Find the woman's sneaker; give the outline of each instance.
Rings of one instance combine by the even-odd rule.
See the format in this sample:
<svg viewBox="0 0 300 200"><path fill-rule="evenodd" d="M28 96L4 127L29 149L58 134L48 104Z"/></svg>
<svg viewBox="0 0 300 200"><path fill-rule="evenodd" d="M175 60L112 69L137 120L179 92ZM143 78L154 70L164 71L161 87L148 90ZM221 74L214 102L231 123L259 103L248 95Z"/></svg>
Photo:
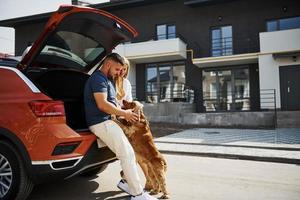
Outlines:
<svg viewBox="0 0 300 200"><path fill-rule="evenodd" d="M123 179L121 179L117 186L119 189L130 195L131 195L129 191L129 187L127 182Z"/></svg>
<svg viewBox="0 0 300 200"><path fill-rule="evenodd" d="M132 196L131 199L132 200L159 200L157 198L153 197L146 192L145 192L140 195L136 196Z"/></svg>

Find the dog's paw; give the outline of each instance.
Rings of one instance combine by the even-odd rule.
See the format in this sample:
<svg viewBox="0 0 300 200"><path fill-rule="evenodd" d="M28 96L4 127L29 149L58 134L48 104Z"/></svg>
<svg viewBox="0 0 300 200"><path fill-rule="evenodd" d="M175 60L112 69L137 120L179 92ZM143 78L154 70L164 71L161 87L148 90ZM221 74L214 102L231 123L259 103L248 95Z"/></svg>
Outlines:
<svg viewBox="0 0 300 200"><path fill-rule="evenodd" d="M164 194L158 199L170 199L170 195L168 194Z"/></svg>
<svg viewBox="0 0 300 200"><path fill-rule="evenodd" d="M152 195L157 195L159 192L155 190L151 190L149 194Z"/></svg>

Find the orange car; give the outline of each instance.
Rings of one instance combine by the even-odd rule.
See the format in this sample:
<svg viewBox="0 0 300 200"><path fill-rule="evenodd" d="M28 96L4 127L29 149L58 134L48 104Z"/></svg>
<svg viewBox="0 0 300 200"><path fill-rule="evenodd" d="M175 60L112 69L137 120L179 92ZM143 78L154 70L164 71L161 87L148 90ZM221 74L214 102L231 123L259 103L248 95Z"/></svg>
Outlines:
<svg viewBox="0 0 300 200"><path fill-rule="evenodd" d="M41 35L16 67L0 66L0 199L25 199L31 192L33 185L56 178L65 179L72 177L78 174L92 174L104 169L108 163L116 160L115 155L106 147L98 147L96 137L90 133L86 124L83 101L83 92L85 83L91 73L96 70L99 62L118 44L137 36L137 32L126 22L104 11L86 7L62 6L51 17Z"/></svg>

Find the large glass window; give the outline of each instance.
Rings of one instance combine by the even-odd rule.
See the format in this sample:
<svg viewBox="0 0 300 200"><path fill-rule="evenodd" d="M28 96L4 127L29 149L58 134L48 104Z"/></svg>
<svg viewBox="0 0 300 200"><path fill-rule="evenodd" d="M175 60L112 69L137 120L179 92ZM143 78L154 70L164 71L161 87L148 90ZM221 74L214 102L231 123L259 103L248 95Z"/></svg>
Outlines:
<svg viewBox="0 0 300 200"><path fill-rule="evenodd" d="M185 67L184 63L181 62L177 63L151 64L148 65L146 71L146 91L147 101L155 103L159 102L182 101L184 100L185 78Z"/></svg>
<svg viewBox="0 0 300 200"><path fill-rule="evenodd" d="M249 76L249 72L248 68L239 68L235 69L226 69L203 70L203 92L204 106L207 111L229 111L246 110L250 110L250 105Z"/></svg>
<svg viewBox="0 0 300 200"><path fill-rule="evenodd" d="M157 25L156 28L156 34L157 40L165 39L169 39L177 37L176 36L176 29L175 25L170 24L172 25L162 24L164 25Z"/></svg>
<svg viewBox="0 0 300 200"><path fill-rule="evenodd" d="M291 17L293 18L288 18L275 20L267 21L267 30L268 32L273 31L282 30L293 29L300 28L300 17Z"/></svg>
<svg viewBox="0 0 300 200"><path fill-rule="evenodd" d="M233 53L233 49L232 30L232 26L225 26L221 27L213 28L211 31L211 40L212 38L211 45L211 52L212 56L219 56L232 55Z"/></svg>

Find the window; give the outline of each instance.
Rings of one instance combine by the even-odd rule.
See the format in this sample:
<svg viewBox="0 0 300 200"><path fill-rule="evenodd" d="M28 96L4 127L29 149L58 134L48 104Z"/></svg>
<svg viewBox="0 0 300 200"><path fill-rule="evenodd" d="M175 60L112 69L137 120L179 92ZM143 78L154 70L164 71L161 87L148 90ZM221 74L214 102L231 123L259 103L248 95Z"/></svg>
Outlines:
<svg viewBox="0 0 300 200"><path fill-rule="evenodd" d="M249 68L237 68L233 69L225 69L203 70L203 90L204 106L206 109L206 111L231 111L246 110L250 110L250 97L249 72Z"/></svg>
<svg viewBox="0 0 300 200"><path fill-rule="evenodd" d="M213 28L211 31L211 40L212 38L211 45L211 55L214 56L219 56L232 55L233 51L232 32L232 26L222 26L224 27Z"/></svg>
<svg viewBox="0 0 300 200"><path fill-rule="evenodd" d="M151 102L155 103L160 102L179 101L183 101L184 97L183 98L184 93L183 93L185 85L185 66L183 62L178 62L176 63L148 64L146 71L146 96L147 102Z"/></svg>
<svg viewBox="0 0 300 200"><path fill-rule="evenodd" d="M275 20L267 21L267 30L268 32L282 30L293 29L300 28L300 17L291 17L293 18L288 18Z"/></svg>
<svg viewBox="0 0 300 200"><path fill-rule="evenodd" d="M165 24L161 25L157 25L156 28L156 34L157 40L166 39L176 38L176 29L175 25L170 25Z"/></svg>

